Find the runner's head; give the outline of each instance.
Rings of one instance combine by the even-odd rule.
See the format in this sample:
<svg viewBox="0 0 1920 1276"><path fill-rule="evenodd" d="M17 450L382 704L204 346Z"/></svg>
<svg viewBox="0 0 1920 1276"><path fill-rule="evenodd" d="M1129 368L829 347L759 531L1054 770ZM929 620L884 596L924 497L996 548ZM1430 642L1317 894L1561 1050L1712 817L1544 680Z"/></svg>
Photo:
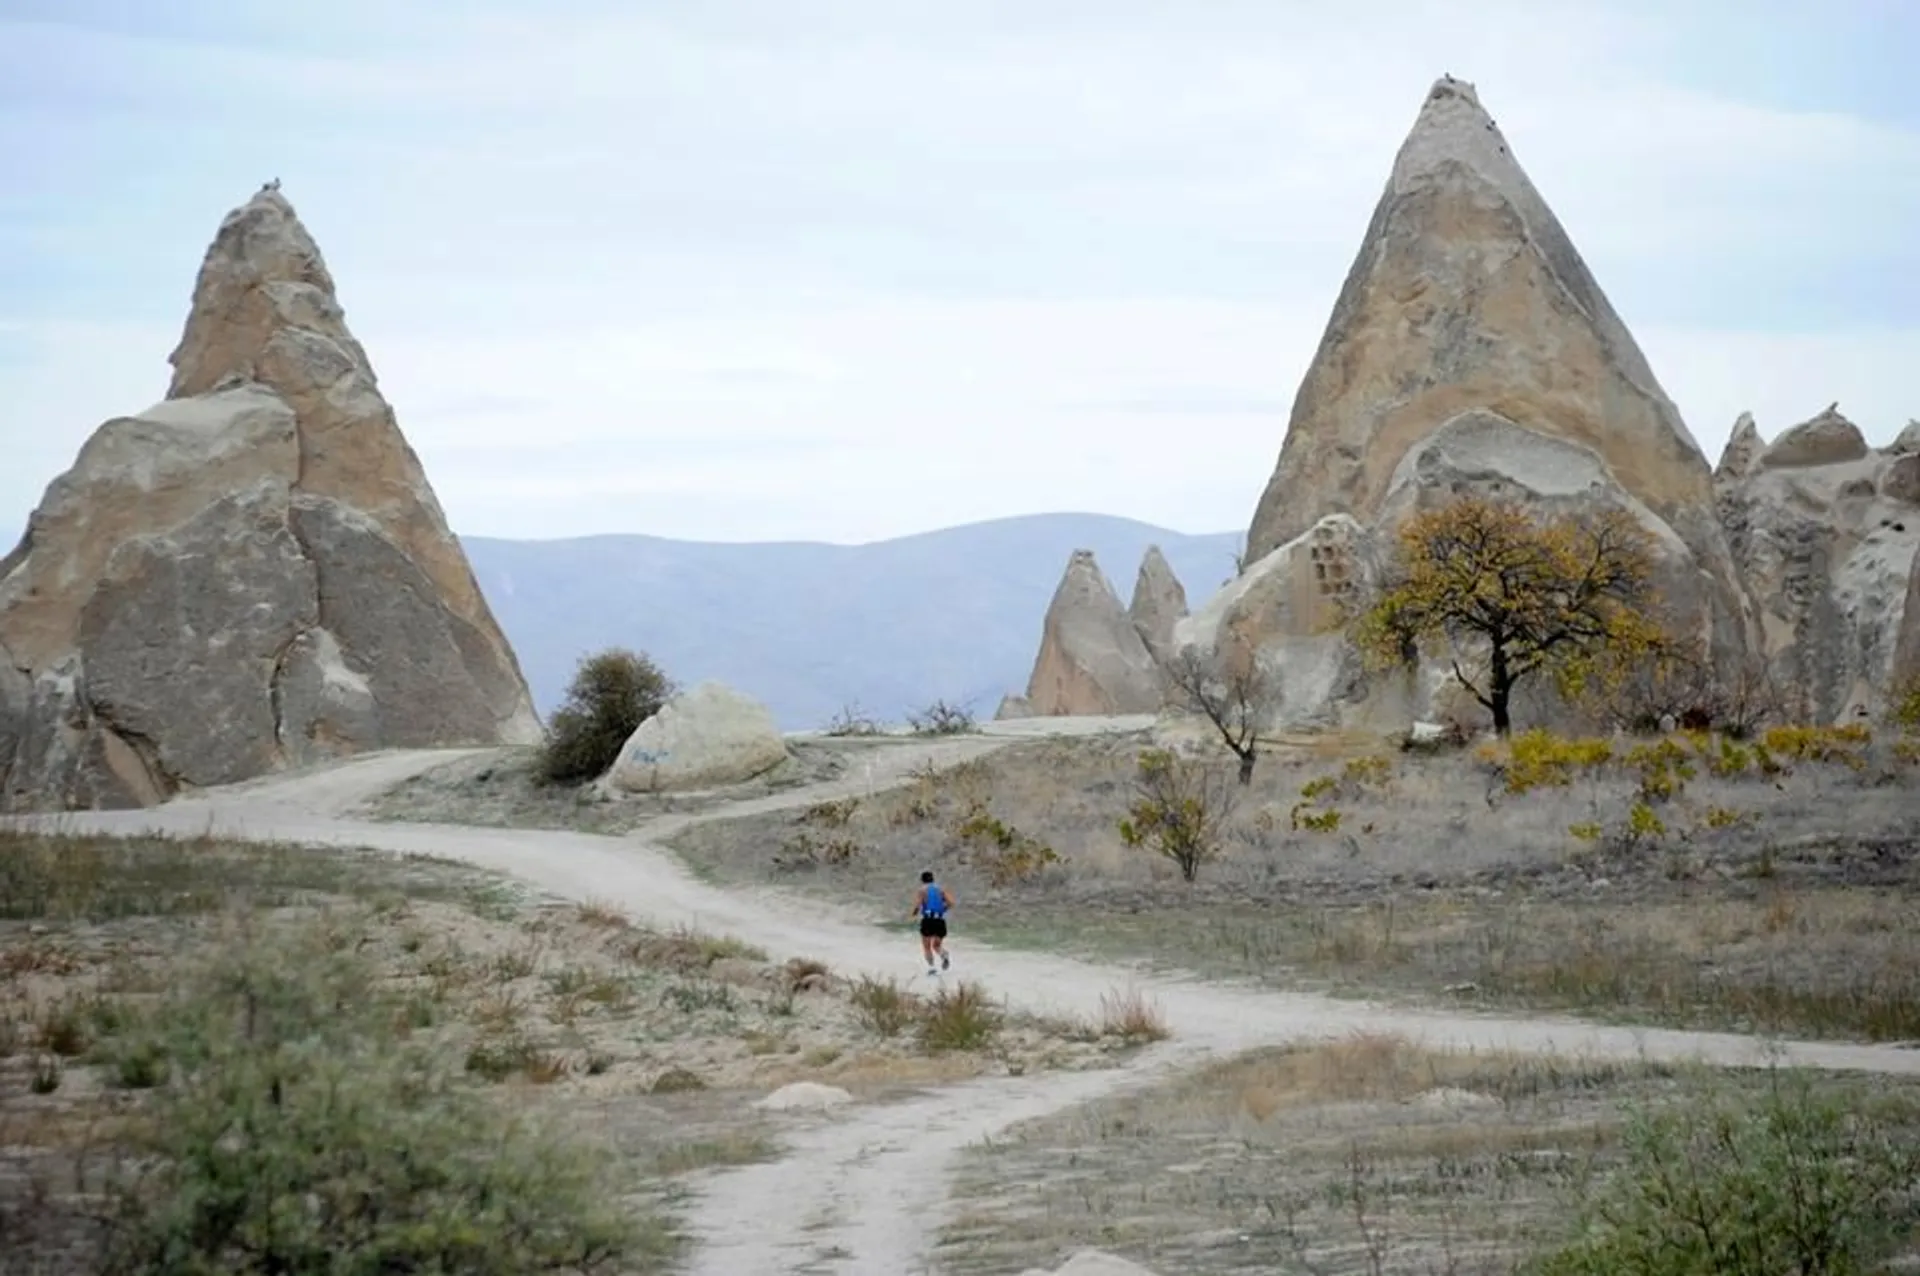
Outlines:
<svg viewBox="0 0 1920 1276"><path fill-rule="evenodd" d="M923 884L931 884L934 880L934 875L932 871L928 870L921 873L920 880Z"/></svg>

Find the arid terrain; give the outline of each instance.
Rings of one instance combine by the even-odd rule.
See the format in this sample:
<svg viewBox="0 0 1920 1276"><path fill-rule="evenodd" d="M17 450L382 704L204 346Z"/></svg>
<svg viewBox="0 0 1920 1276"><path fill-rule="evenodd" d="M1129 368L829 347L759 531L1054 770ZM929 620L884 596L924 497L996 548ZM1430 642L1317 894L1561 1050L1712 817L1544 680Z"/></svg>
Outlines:
<svg viewBox="0 0 1920 1276"><path fill-rule="evenodd" d="M647 926L689 918L716 934L758 937L778 959L808 950L849 976L917 970L904 913L917 868L933 865L957 891L956 967L1011 1003L1062 1022L1060 1050L1121 1059L1063 1028L1112 1006L1163 1019L1174 1035L1123 1069L1027 1073L1023 1064L913 1096L874 1089L852 1115L793 1133L781 1154L700 1182L691 1218L694 1271L857 1271L931 1247L935 1271L1014 1273L1098 1245L1167 1271L1501 1271L1565 1234L1571 1191L1617 1165L1635 1115L1759 1101L1778 1087L1771 1036L1899 1044L1916 1038L1915 959L1902 928L1912 906L1910 762L1889 740L1859 744L1852 762L1803 742L1767 775L1673 763L1681 791L1658 806L1664 832L1626 835L1646 766L1619 758L1515 791L1513 759L1470 750L1425 757L1353 737L1277 742L1232 801L1220 855L1193 882L1117 835L1146 731L1127 720L1079 738L812 739L821 784L707 796L699 813L648 810L656 798L592 804L594 827L635 830L616 840L571 831L579 811L483 754L378 762L261 788L249 823L402 848L438 846L572 894L630 901ZM1868 1093L1903 1148L1920 1118L1908 1081L1848 1079L1849 1068L1920 1075L1920 1051L1784 1045L1778 1061L1843 1071L1811 1085L1818 1101L1850 1107ZM1755 1032L1753 1039L1576 1026L1585 1020ZM314 822L320 807L377 811L392 823ZM1340 811L1339 828L1295 828L1292 816ZM492 827L457 835L450 821L467 809ZM677 878L655 849L665 838L690 871ZM1698 1056L1735 1069L1697 1074L1685 1061ZM934 1236L916 1220L927 1209L947 1222ZM412 775L394 788L372 772Z"/></svg>

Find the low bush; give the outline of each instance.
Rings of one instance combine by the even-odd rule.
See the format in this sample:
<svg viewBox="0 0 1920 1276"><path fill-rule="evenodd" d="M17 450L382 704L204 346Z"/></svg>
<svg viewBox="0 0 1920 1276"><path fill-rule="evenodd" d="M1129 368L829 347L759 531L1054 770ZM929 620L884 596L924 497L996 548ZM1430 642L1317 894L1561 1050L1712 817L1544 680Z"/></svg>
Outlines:
<svg viewBox="0 0 1920 1276"><path fill-rule="evenodd" d="M1913 1194L1920 1153L1895 1125L1855 1105L1817 1094L1805 1078L1778 1074L1758 1104L1712 1089L1630 1115L1622 1141L1625 1163L1603 1180L1581 1191L1580 1237L1535 1265L1536 1276L1718 1276L1722 1273L1795 1273L1830 1276L1874 1270L1896 1254L1920 1217Z"/></svg>
<svg viewBox="0 0 1920 1276"><path fill-rule="evenodd" d="M581 660L562 705L550 718L537 772L549 784L579 784L599 777L613 765L626 741L643 722L657 713L674 692L674 685L647 656L623 649L609 649Z"/></svg>
<svg viewBox="0 0 1920 1276"><path fill-rule="evenodd" d="M1123 841L1128 847L1144 847L1173 862L1187 883L1196 880L1200 867L1219 856L1225 822L1231 811L1232 792L1223 779L1204 764L1164 749L1143 750L1136 760L1135 796L1118 828Z"/></svg>
<svg viewBox="0 0 1920 1276"><path fill-rule="evenodd" d="M226 948L173 992L153 1017L154 1040L164 1044L170 1073L135 1128L132 1154L114 1174L109 1213L108 1272L451 1271L480 1274L662 1267L675 1248L667 1230L629 1216L604 1178L611 1168L594 1150L547 1135L503 1113L457 1079L438 1054L400 1038L370 963L309 933L292 942L244 939Z"/></svg>
<svg viewBox="0 0 1920 1276"><path fill-rule="evenodd" d="M915 735L939 736L971 733L978 729L971 710L937 699L934 703L919 711L908 713L908 725Z"/></svg>
<svg viewBox="0 0 1920 1276"><path fill-rule="evenodd" d="M950 987L943 986L923 1007L920 1023L920 1039L924 1048L933 1052L976 1050L990 1046L997 1037L1004 1018L978 985L961 983Z"/></svg>
<svg viewBox="0 0 1920 1276"><path fill-rule="evenodd" d="M895 1037L912 1024L919 1011L917 999L896 981L863 976L851 991L850 999L864 1026L882 1037Z"/></svg>

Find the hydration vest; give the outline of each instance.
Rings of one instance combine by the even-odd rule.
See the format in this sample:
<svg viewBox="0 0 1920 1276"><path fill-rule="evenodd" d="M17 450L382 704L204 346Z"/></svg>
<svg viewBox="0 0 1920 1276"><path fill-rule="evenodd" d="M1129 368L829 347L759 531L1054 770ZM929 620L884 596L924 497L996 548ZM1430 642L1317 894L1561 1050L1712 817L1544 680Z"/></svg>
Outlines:
<svg viewBox="0 0 1920 1276"><path fill-rule="evenodd" d="M929 883L926 887L926 898L922 909L923 915L932 918L938 918L943 917L946 910L946 905L944 894L938 885Z"/></svg>

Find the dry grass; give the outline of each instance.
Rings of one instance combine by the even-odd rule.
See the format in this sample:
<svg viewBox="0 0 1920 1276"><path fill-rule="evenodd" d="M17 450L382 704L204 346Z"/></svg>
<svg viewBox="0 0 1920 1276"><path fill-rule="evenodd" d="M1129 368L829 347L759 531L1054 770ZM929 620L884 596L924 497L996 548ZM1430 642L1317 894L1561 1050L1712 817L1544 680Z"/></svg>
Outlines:
<svg viewBox="0 0 1920 1276"><path fill-rule="evenodd" d="M1258 1053L1216 1065L1144 1092L1102 1101L1027 1124L969 1152L955 1193L970 1206L941 1236L941 1269L960 1275L1056 1265L1062 1255L1089 1245L1116 1251L1155 1269L1203 1275L1286 1271L1338 1274L1503 1272L1561 1238L1582 1185L1615 1166L1628 1107L1689 1102L1706 1081L1688 1071L1642 1064L1432 1051L1390 1036L1362 1035L1324 1044ZM1920 1137L1920 1086L1897 1083L1901 1101L1889 1109L1910 1137ZM1759 1093L1767 1078L1741 1073L1713 1082L1717 1093ZM1821 1082L1843 1095L1866 1095L1881 1087L1878 1079L1834 1078Z"/></svg>
<svg viewBox="0 0 1920 1276"><path fill-rule="evenodd" d="M1165 1040L1171 1035L1163 1011L1155 1000L1139 989L1132 987L1103 994L1101 1000L1100 1030L1102 1034L1137 1043L1144 1043Z"/></svg>
<svg viewBox="0 0 1920 1276"><path fill-rule="evenodd" d="M1920 863L1911 822L1920 767L1801 761L1781 777L1719 776L1703 762L1678 797L1657 807L1665 834L1619 841L1636 782L1624 769L1511 795L1496 772L1469 754L1395 755L1360 737L1307 737L1274 745L1236 800L1224 856L1189 887L1154 857L1123 847L1117 831L1140 738L1028 741L834 810L835 836L855 845L841 865L783 874L772 859L799 817L782 813L701 825L682 834L676 848L709 876L830 892L840 901L870 899L875 915L888 916L928 861L968 904L958 925L977 939L1120 960L1144 957L1165 968L1366 995L1442 997L1480 1005L1582 1012L1617 1020L1870 1040L1920 1038L1920 954L1903 936L1920 887ZM1064 861L1011 881L964 831L983 820L1057 849ZM1300 813L1341 816L1334 831L1318 832ZM1596 842L1572 830L1593 823L1604 829Z"/></svg>

